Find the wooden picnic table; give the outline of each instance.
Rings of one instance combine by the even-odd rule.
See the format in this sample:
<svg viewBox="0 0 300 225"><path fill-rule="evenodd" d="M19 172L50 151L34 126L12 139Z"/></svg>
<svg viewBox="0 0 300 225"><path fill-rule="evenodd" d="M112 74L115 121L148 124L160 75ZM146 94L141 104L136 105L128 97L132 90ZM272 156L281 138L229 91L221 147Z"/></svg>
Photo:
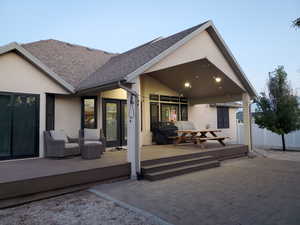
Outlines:
<svg viewBox="0 0 300 225"><path fill-rule="evenodd" d="M209 140L217 140L221 145L225 146L224 140L229 137L222 137L215 134L222 131L218 129L204 129L202 130L177 130L178 135L176 138L175 144L179 144L184 142L191 141L195 143L195 144L199 143L204 148L203 143ZM211 134L211 137L208 137L207 134Z"/></svg>

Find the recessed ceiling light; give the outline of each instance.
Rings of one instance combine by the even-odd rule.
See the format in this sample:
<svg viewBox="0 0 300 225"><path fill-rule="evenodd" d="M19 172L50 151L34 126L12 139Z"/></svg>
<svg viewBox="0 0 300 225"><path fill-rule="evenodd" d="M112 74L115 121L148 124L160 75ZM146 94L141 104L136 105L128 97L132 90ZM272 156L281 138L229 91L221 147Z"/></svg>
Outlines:
<svg viewBox="0 0 300 225"><path fill-rule="evenodd" d="M222 78L220 77L214 77L215 81L218 83L220 83L222 80Z"/></svg>
<svg viewBox="0 0 300 225"><path fill-rule="evenodd" d="M184 87L187 88L191 88L191 86L190 82L186 81L184 84Z"/></svg>

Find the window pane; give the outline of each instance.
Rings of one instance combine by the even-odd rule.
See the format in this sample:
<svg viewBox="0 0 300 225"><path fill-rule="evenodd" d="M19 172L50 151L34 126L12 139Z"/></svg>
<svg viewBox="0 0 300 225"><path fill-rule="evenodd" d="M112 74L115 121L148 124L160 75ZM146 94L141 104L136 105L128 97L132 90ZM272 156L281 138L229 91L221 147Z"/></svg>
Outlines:
<svg viewBox="0 0 300 225"><path fill-rule="evenodd" d="M188 119L188 106L186 105L181 105L181 120L183 121L187 121Z"/></svg>
<svg viewBox="0 0 300 225"><path fill-rule="evenodd" d="M84 99L84 128L96 128L95 111L95 99Z"/></svg>
<svg viewBox="0 0 300 225"><path fill-rule="evenodd" d="M229 111L228 107L217 107L217 120L218 128L220 129L229 128Z"/></svg>
<svg viewBox="0 0 300 225"><path fill-rule="evenodd" d="M117 115L118 117L117 110L117 104L115 103L106 103L106 140L109 141L116 141L117 139L117 124L118 120Z"/></svg>
<svg viewBox="0 0 300 225"><path fill-rule="evenodd" d="M150 116L151 132L155 126L155 124L157 124L159 120L159 117L158 110L159 112L158 103L150 103Z"/></svg>
<svg viewBox="0 0 300 225"><path fill-rule="evenodd" d="M178 105L166 104L161 104L161 121L164 122L173 122L178 120Z"/></svg>

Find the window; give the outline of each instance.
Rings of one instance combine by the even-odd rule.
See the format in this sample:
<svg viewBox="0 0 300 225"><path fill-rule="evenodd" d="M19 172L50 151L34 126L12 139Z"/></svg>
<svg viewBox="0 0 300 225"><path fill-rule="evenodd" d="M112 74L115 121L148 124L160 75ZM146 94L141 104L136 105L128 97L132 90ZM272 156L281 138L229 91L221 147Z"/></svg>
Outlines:
<svg viewBox="0 0 300 225"><path fill-rule="evenodd" d="M55 118L55 95L51 94L46 94L46 130L54 130Z"/></svg>
<svg viewBox="0 0 300 225"><path fill-rule="evenodd" d="M184 121L188 121L188 108L187 104L181 104L181 120Z"/></svg>
<svg viewBox="0 0 300 225"><path fill-rule="evenodd" d="M224 129L229 128L229 108L227 107L217 107L217 123L218 129Z"/></svg>
<svg viewBox="0 0 300 225"><path fill-rule="evenodd" d="M151 131L152 131L154 126L159 122L159 107L158 103L150 103L150 117Z"/></svg>
<svg viewBox="0 0 300 225"><path fill-rule="evenodd" d="M164 122L174 122L178 120L179 120L179 105L177 104L161 104L161 121Z"/></svg>
<svg viewBox="0 0 300 225"><path fill-rule="evenodd" d="M93 97L83 97L82 100L82 128L97 128L97 97L95 96Z"/></svg>
<svg viewBox="0 0 300 225"><path fill-rule="evenodd" d="M150 94L149 99L150 97L150 121L151 131L153 131L153 129L159 121L160 122L174 122L180 120L187 121L188 119L188 99L185 97L173 96Z"/></svg>

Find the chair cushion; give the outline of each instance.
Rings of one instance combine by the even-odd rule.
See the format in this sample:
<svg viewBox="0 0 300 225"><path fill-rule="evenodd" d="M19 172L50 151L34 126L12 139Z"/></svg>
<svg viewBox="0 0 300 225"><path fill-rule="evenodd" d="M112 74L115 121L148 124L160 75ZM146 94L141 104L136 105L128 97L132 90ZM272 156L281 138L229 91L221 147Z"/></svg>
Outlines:
<svg viewBox="0 0 300 225"><path fill-rule="evenodd" d="M84 144L97 144L102 145L102 142L100 141L85 141Z"/></svg>
<svg viewBox="0 0 300 225"><path fill-rule="evenodd" d="M98 141L100 139L99 134L99 130L97 129L86 129L85 127L84 132L84 140L87 141L85 140L92 141Z"/></svg>
<svg viewBox="0 0 300 225"><path fill-rule="evenodd" d="M77 143L65 143L65 149L68 149L79 148L79 144Z"/></svg>
<svg viewBox="0 0 300 225"><path fill-rule="evenodd" d="M65 143L68 143L68 139L67 136L63 130L51 130L50 133L52 138L55 140L65 141Z"/></svg>

